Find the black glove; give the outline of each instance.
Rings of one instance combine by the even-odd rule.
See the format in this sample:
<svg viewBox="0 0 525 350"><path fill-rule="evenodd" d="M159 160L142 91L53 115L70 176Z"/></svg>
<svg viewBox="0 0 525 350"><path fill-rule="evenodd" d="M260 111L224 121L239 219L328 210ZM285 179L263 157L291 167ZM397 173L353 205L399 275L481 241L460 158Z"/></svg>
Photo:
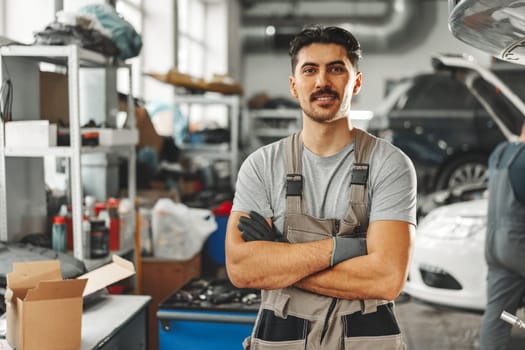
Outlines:
<svg viewBox="0 0 525 350"><path fill-rule="evenodd" d="M285 241L283 235L272 225L271 227L268 223L261 215L254 211L250 211L250 217L242 216L240 218L238 226L237 226L241 232L241 235L244 241L248 242L251 241L272 241L283 242Z"/></svg>
<svg viewBox="0 0 525 350"><path fill-rule="evenodd" d="M359 256L367 255L367 249L366 238L362 237L337 236L333 238L334 244L331 258L330 265L333 266L342 261L350 259Z"/></svg>

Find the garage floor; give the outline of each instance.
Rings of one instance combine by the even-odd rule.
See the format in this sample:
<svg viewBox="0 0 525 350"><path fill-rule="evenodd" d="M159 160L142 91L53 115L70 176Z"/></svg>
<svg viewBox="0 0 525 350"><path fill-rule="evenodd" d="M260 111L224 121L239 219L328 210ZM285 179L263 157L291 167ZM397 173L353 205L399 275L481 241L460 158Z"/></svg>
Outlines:
<svg viewBox="0 0 525 350"><path fill-rule="evenodd" d="M421 303L422 302L412 300L408 297L402 295L396 302L396 311L401 328L405 335L405 340L408 350L462 350L479 349L479 331L482 315L478 313L463 311ZM525 330L513 326L513 330L510 350L521 350L525 349ZM518 316L523 320L525 319L523 310L519 310Z"/></svg>

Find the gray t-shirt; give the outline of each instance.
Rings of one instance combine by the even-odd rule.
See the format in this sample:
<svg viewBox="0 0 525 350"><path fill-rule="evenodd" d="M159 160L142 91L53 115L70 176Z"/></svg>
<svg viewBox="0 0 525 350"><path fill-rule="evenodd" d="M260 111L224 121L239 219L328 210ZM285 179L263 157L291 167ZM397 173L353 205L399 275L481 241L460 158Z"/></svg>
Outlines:
<svg viewBox="0 0 525 350"><path fill-rule="evenodd" d="M370 222L381 220L397 220L416 224L416 176L412 162L403 152L383 139L378 139L370 160L370 173L368 182L370 205ZM265 217L272 217L275 226L282 232L286 210L286 181L285 146L284 139L278 141L260 148L247 157L240 168L236 185L236 191L232 210L249 213L252 209ZM306 148L303 148L302 170L304 178L303 192L306 203L306 213L319 218L343 218L349 204L349 194L351 169L354 161L353 141L336 154L328 157L317 156Z"/></svg>

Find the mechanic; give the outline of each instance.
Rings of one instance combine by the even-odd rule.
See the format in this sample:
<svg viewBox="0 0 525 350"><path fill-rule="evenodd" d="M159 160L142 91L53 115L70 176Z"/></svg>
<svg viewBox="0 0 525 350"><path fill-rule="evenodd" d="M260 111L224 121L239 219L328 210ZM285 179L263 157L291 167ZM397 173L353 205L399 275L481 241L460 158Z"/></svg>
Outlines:
<svg viewBox="0 0 525 350"><path fill-rule="evenodd" d="M485 245L485 257L488 266L487 285L487 304L482 321L480 335L481 350L490 350L507 349L511 334L511 325L501 320L500 316L503 310L515 315L525 295L525 184L522 177L525 172L525 123L524 121L518 142L504 142L497 146L489 158L489 173L488 190L489 196L487 221L487 233Z"/></svg>
<svg viewBox="0 0 525 350"><path fill-rule="evenodd" d="M244 341L244 349L336 349L356 347L363 349L404 349L404 341L394 315L393 301L399 294L406 279L416 218L416 180L414 167L406 155L390 144L352 126L349 118L351 99L361 89L362 75L357 66L361 54L360 45L351 33L341 28L316 26L304 28L290 43L292 74L289 78L290 92L302 107L302 131L256 150L243 163L239 171L233 209L228 222L226 244L226 266L229 277L236 287L262 289L261 307L251 336Z"/></svg>

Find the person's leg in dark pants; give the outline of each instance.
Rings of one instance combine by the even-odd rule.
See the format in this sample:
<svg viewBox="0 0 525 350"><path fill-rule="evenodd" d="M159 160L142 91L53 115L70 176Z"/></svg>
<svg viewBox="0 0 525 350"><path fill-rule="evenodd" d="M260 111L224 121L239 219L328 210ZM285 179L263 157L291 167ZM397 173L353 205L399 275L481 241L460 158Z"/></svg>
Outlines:
<svg viewBox="0 0 525 350"><path fill-rule="evenodd" d="M515 314L518 308L519 304L524 292L524 282L521 276L518 275L499 267L489 266L487 282L487 306L484 313L481 326L480 335L481 350L505 350L509 341L512 326L499 318L503 310Z"/></svg>

